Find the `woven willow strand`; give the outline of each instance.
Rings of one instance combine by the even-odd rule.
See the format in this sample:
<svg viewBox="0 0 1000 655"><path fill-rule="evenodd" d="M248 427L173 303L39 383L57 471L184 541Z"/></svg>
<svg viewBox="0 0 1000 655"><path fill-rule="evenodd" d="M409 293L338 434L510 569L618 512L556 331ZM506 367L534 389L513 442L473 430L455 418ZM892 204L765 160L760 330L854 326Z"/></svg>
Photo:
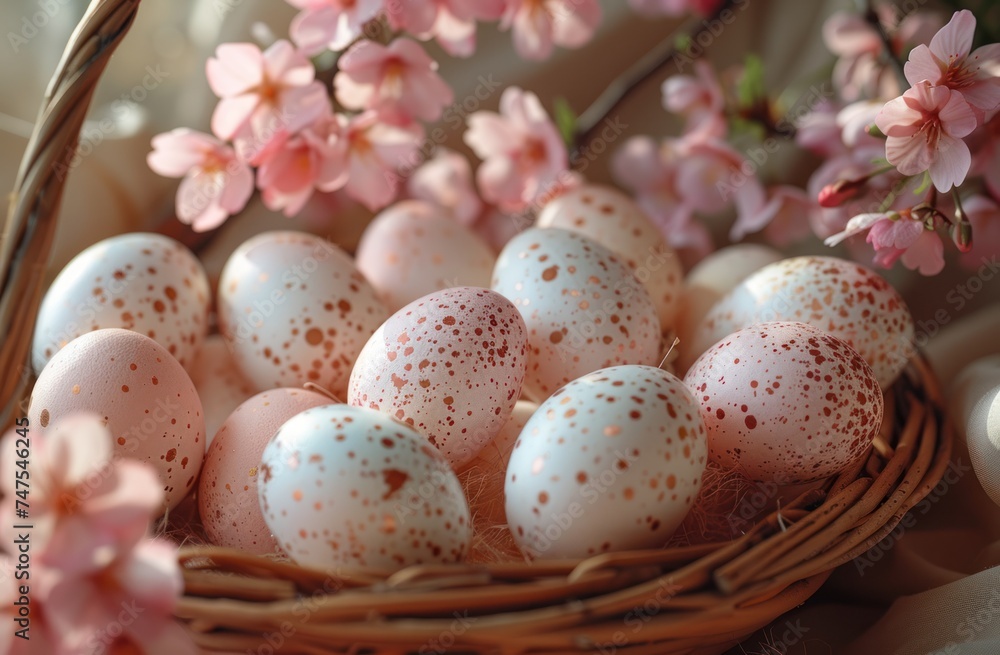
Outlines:
<svg viewBox="0 0 1000 655"><path fill-rule="evenodd" d="M0 430L11 423L30 381L30 365L28 361L32 332L42 295L42 281L51 250L63 192L75 153L80 133L98 81L115 49L133 22L140 0L93 0L71 37L47 90L19 169L0 240L0 334L4 335L0 349Z"/></svg>

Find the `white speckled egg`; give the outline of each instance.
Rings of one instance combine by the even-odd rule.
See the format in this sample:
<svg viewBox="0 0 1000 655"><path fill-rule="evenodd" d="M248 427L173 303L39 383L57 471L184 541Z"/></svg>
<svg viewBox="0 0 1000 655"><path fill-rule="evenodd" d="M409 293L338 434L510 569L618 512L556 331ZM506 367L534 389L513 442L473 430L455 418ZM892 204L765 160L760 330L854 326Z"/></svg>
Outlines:
<svg viewBox="0 0 1000 655"><path fill-rule="evenodd" d="M265 520L286 553L299 564L324 569L361 566L393 570L420 563L451 563L463 560L471 538L469 510L460 485L444 457L415 430L371 409L342 405L329 405L303 411L284 424L263 452L258 492Z"/></svg>
<svg viewBox="0 0 1000 655"><path fill-rule="evenodd" d="M681 294L680 312L677 322L676 335L680 340L677 367L679 371L686 371L702 352L694 350L698 347L696 332L706 315L717 302L754 272L767 265L782 260L781 252L767 246L755 244L736 244L719 250L707 256L690 271L684 281Z"/></svg>
<svg viewBox="0 0 1000 655"><path fill-rule="evenodd" d="M285 422L306 409L331 404L332 400L322 394L302 389L281 388L262 392L240 404L227 418L207 451L199 483L198 497L199 511L206 534L213 544L234 548L257 554L272 554L281 551L263 519L258 498L258 471L264 448Z"/></svg>
<svg viewBox="0 0 1000 655"><path fill-rule="evenodd" d="M102 329L85 334L75 339L55 354L40 374L33 389L28 413L31 423L44 427L76 412L91 412L103 418L115 441L115 456L145 461L154 467L164 485L166 507L174 508L193 486L202 464L205 451L204 421L201 404L194 386L184 368L160 344L141 334L123 329Z"/></svg>
<svg viewBox="0 0 1000 655"><path fill-rule="evenodd" d="M594 370L620 364L655 364L659 362L660 326L655 307L646 289L623 263L608 249L581 235L567 230L533 228L520 233L509 242L500 254L493 276L492 288L511 300L523 317L528 330L529 360L524 386L525 394L531 399L545 399L559 387Z"/></svg>
<svg viewBox="0 0 1000 655"><path fill-rule="evenodd" d="M871 367L847 342L804 323L775 322L754 325L730 334L703 354L683 379L700 402L707 430L711 460L725 467L742 471L750 479L762 482L805 483L835 475L867 452L880 427L883 414L883 397Z"/></svg>
<svg viewBox="0 0 1000 655"><path fill-rule="evenodd" d="M210 295L208 280L198 260L181 244L162 235L145 233L129 233L103 240L80 252L58 275L46 294L40 307L32 348L32 364L38 373L58 350L80 335L102 328L123 328L144 334L161 344L183 365L191 364L207 331L207 317Z"/></svg>
<svg viewBox="0 0 1000 655"><path fill-rule="evenodd" d="M512 534L524 554L533 558L585 557L604 552L662 546L686 516L699 492L707 460L706 432L697 401L680 379L653 366L617 366L593 372L564 386L543 403L526 423L511 455L506 474L505 507Z"/></svg>
<svg viewBox="0 0 1000 655"><path fill-rule="evenodd" d="M503 493L506 469L514 445L527 421L538 408L536 404L529 401L518 401L509 419L494 439L481 450L479 454L459 471L459 477L469 503L475 529L490 529L506 524Z"/></svg>
<svg viewBox="0 0 1000 655"><path fill-rule="evenodd" d="M403 307L379 328L364 347L351 374L347 402L351 405L376 409L416 428L457 468L469 461L494 438L509 418L520 393L526 366L526 328L519 313L509 300L487 288L459 287L429 294Z"/></svg>
<svg viewBox="0 0 1000 655"><path fill-rule="evenodd" d="M205 418L205 426L207 438L206 449L210 446L216 433L235 408L254 395L254 388L244 377L234 363L225 339L220 335L210 335L205 340L196 359L186 367L201 399Z"/></svg>
<svg viewBox="0 0 1000 655"><path fill-rule="evenodd" d="M712 344L735 331L753 324L774 321L797 321L813 325L848 342L871 366L882 388L887 388L905 367L913 351L914 323L904 300L888 282L876 273L856 263L836 258L807 256L788 259L766 266L750 276L716 304L703 320L696 333L694 352L703 352Z"/></svg>
<svg viewBox="0 0 1000 655"><path fill-rule="evenodd" d="M460 286L488 287L496 257L488 244L468 228L446 215L441 209L423 201L403 201L384 210L370 223L360 241L356 256L356 264L391 311L395 311L416 299L438 290Z"/></svg>
<svg viewBox="0 0 1000 655"><path fill-rule="evenodd" d="M536 225L545 228L550 227L570 230L581 234L604 246L619 256L645 286L656 308L662 329L666 330L674 326L678 313L683 272L680 260L657 228L631 198L610 186L585 185L568 191L548 203L540 213Z"/></svg>
<svg viewBox="0 0 1000 655"><path fill-rule="evenodd" d="M229 343L237 366L258 390L280 387L294 387L313 382L342 398L346 392L351 369L364 344L389 313L371 286L357 270L350 257L334 245L311 234L287 231L263 233L250 239L235 251L225 266L219 283L218 302L220 330Z"/></svg>

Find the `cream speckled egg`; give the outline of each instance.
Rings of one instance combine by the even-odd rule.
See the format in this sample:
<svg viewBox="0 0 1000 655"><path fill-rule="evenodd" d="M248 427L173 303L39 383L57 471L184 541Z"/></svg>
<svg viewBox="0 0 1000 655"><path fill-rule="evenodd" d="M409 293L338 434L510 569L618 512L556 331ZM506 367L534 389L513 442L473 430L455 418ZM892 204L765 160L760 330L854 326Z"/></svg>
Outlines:
<svg viewBox="0 0 1000 655"><path fill-rule="evenodd" d="M520 394L526 366L526 328L518 311L506 298L486 288L459 287L429 294L402 308L379 328L364 347L351 374L347 402L352 405L376 409L416 428L457 468L469 461L496 436L508 419Z"/></svg>
<svg viewBox="0 0 1000 655"><path fill-rule="evenodd" d="M775 322L758 324L730 334L703 354L683 379L700 402L707 430L711 460L728 468L741 470L747 477L760 482L805 483L835 475L867 452L880 427L883 414L883 397L874 373L864 359L846 342L805 323Z"/></svg>
<svg viewBox="0 0 1000 655"><path fill-rule="evenodd" d="M883 278L869 269L855 263L837 258L808 256L782 260L758 270L717 303L703 320L696 334L694 352L703 352L712 344L739 329L758 323L774 321L797 321L813 325L848 342L871 366L883 390L892 384L906 365L913 351L914 323L906 304L898 292Z"/></svg>
<svg viewBox="0 0 1000 655"><path fill-rule="evenodd" d="M680 260L657 228L631 198L610 186L585 185L566 192L548 203L540 213L536 225L543 228L550 227L571 230L587 237L615 252L629 267L646 288L656 307L661 326L665 330L674 326L678 313L683 272Z"/></svg>
<svg viewBox="0 0 1000 655"><path fill-rule="evenodd" d="M232 349L235 362L244 375L260 390L285 386L296 387L311 381L343 398L353 364L365 343L389 313L371 286L357 270L350 257L334 245L314 235L289 231L264 233L250 239L236 250L226 264L219 283L218 302L220 329Z"/></svg>
<svg viewBox="0 0 1000 655"><path fill-rule="evenodd" d="M129 233L103 240L82 251L66 265L48 290L40 307L32 348L32 361L35 371L39 372L57 351L78 336L101 328L123 328L141 333L160 343L183 365L191 364L207 331L207 317L210 295L208 280L198 260L180 243L159 234Z"/></svg>
<svg viewBox="0 0 1000 655"><path fill-rule="evenodd" d="M262 392L240 404L225 421L207 452L199 483L198 500L202 523L209 540L214 544L260 554L269 554L281 551L263 519L258 498L258 471L264 448L285 422L304 410L334 403L328 396L302 389L281 388Z"/></svg>
<svg viewBox="0 0 1000 655"><path fill-rule="evenodd" d="M28 413L31 423L43 427L75 412L91 412L103 417L115 441L115 455L147 462L155 468L164 485L166 507L174 508L193 486L202 464L205 451L204 421L201 404L194 386L184 368L158 343L139 333L122 329L102 329L85 334L75 339L55 354L40 374L33 389Z"/></svg>
<svg viewBox="0 0 1000 655"><path fill-rule="evenodd" d="M567 230L533 228L520 233L509 242L500 254L493 276L492 288L511 300L523 317L528 329L529 359L524 388L529 399L545 399L559 387L594 370L620 364L655 364L659 362L660 326L655 307L646 289L623 263L608 249L581 235Z"/></svg>
<svg viewBox="0 0 1000 655"><path fill-rule="evenodd" d="M662 546L687 514L700 489L707 460L706 432L697 401L680 379L655 367L630 365L598 370L570 383L544 402L526 423L510 457L505 482L505 507L512 534L524 554L533 558L585 557L604 552Z"/></svg>
<svg viewBox="0 0 1000 655"><path fill-rule="evenodd" d="M680 340L677 367L679 371L686 371L702 352L694 350L699 347L696 332L706 315L717 302L754 272L767 265L782 260L781 252L767 246L755 244L736 244L719 250L707 256L689 272L682 287L680 308L676 335Z"/></svg>
<svg viewBox="0 0 1000 655"><path fill-rule="evenodd" d="M490 529L506 524L503 493L506 468L515 443L527 421L538 408L536 404L529 401L518 401L509 419L494 439L482 449L479 454L459 471L459 477L469 503L475 529Z"/></svg>
<svg viewBox="0 0 1000 655"><path fill-rule="evenodd" d="M393 570L417 563L446 563L462 561L468 549L471 533L469 511L460 484L444 457L413 429L374 410L344 405L330 405L303 411L284 424L263 452L258 490L264 518L286 553L299 564L323 569L360 566Z"/></svg>
<svg viewBox="0 0 1000 655"><path fill-rule="evenodd" d="M186 367L197 390L203 407L207 439L206 448L210 446L216 433L235 408L254 395L254 388L244 377L236 367L224 338L220 335L210 335L206 339L194 361Z"/></svg>
<svg viewBox="0 0 1000 655"><path fill-rule="evenodd" d="M446 215L442 209L422 201L403 201L381 212L367 227L358 247L356 258L357 267L366 277L392 312L422 296L446 288L461 286L488 287L496 257L488 244L468 228Z"/></svg>

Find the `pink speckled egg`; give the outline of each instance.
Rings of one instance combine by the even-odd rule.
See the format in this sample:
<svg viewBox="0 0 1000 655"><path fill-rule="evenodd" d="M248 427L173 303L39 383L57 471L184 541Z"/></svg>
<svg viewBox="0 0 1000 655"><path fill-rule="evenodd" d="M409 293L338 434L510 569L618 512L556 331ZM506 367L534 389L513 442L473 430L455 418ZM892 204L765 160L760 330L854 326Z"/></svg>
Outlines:
<svg viewBox="0 0 1000 655"><path fill-rule="evenodd" d="M164 347L146 336L125 329L102 329L79 336L57 352L41 372L33 389L28 413L31 423L43 427L75 412L91 412L103 418L115 441L115 456L145 461L154 467L164 485L166 507L174 508L194 485L203 461L205 450L204 420L201 404L194 386L185 370Z"/></svg>
<svg viewBox="0 0 1000 655"><path fill-rule="evenodd" d="M240 404L225 421L208 450L200 479L198 495L199 509L206 535L213 544L234 548L257 554L272 554L281 551L263 519L258 498L258 471L264 448L285 422L304 410L334 403L328 396L302 389L281 388L262 392Z"/></svg>
<svg viewBox="0 0 1000 655"><path fill-rule="evenodd" d="M518 311L506 298L486 288L459 287L429 294L402 308L381 326L364 347L351 374L347 402L352 405L379 410L416 428L457 468L469 461L495 437L509 418L520 393L526 366L526 328Z"/></svg>
<svg viewBox="0 0 1000 655"><path fill-rule="evenodd" d="M488 287L496 257L488 244L474 232L447 215L443 209L422 201L403 201L381 212L367 227L358 246L356 264L391 311L395 311L416 299L438 290L461 286Z"/></svg>
<svg viewBox="0 0 1000 655"><path fill-rule="evenodd" d="M359 566L393 570L420 563L451 563L463 560L471 538L469 510L460 485L447 460L415 430L371 409L341 405L329 405L303 411L284 424L263 452L258 493L265 520L285 552L300 565L324 569Z"/></svg>
<svg viewBox="0 0 1000 655"><path fill-rule="evenodd" d="M479 454L459 471L459 478L468 499L475 529L487 530L506 524L503 493L506 468L513 448L525 424L538 407L535 403L521 400L517 402L509 419L494 439L481 450Z"/></svg>
<svg viewBox="0 0 1000 655"><path fill-rule="evenodd" d="M801 323L777 322L754 325L729 335L705 352L693 365L684 380L699 401L708 432L710 459L726 468L737 469L751 479L760 482L807 483L836 474L867 452L880 427L883 415L883 396L871 367L848 343L813 326Z"/></svg>
<svg viewBox="0 0 1000 655"><path fill-rule="evenodd" d="M674 327L678 312L683 272L680 260L664 239L660 231L631 198L611 187L595 185L585 185L566 192L548 203L540 213L536 225L545 228L550 227L570 230L581 234L604 246L619 256L645 286L656 308L662 329Z"/></svg>
<svg viewBox="0 0 1000 655"><path fill-rule="evenodd" d="M220 330L230 345L236 365L258 390L280 387L295 387L312 382L343 398L346 391L351 369L364 344L389 313L371 286L357 270L349 256L334 245L318 237L305 233L287 231L264 233L251 238L236 250L226 264L219 282L218 303Z"/></svg>
<svg viewBox="0 0 1000 655"><path fill-rule="evenodd" d="M695 343L689 350L700 353L727 335L753 324L774 321L798 321L813 325L848 342L870 364L883 390L892 384L906 365L913 351L914 323L906 304L898 292L880 275L856 263L836 258L807 256L783 260L764 267L751 275L717 303L705 317L695 335Z"/></svg>
<svg viewBox="0 0 1000 655"><path fill-rule="evenodd" d="M523 317L528 330L529 361L523 390L529 399L543 400L558 388L579 377L598 369L621 364L657 364L660 359L660 326L655 307L646 289L624 264L608 249L581 235L567 230L533 228L520 233L509 242L500 254L493 276L492 287L512 301Z"/></svg>
<svg viewBox="0 0 1000 655"><path fill-rule="evenodd" d="M225 339L220 335L210 335L204 342L197 358L186 367L199 395L205 416L206 448L210 446L216 433L235 408L255 394L255 389L244 377L236 367Z"/></svg>
<svg viewBox="0 0 1000 655"><path fill-rule="evenodd" d="M32 364L38 373L58 350L80 335L102 328L124 328L143 334L162 344L183 366L192 363L206 333L210 292L207 278L201 265L191 252L178 242L159 234L129 233L103 240L84 250L68 263L49 288L40 307L32 347Z"/></svg>
<svg viewBox="0 0 1000 655"><path fill-rule="evenodd" d="M758 244L742 243L723 248L707 256L692 268L684 280L681 295L680 311L676 327L676 335L679 340L677 367L679 371L686 371L703 351L697 351L699 344L696 334L705 317L715 304L750 275L764 266L782 260L782 254L773 248Z"/></svg>
<svg viewBox="0 0 1000 655"><path fill-rule="evenodd" d="M506 514L514 539L525 555L532 558L581 558L604 552L662 546L688 513L700 489L707 460L706 430L695 398L679 378L657 368L632 365L601 369L569 383L544 402L526 423L510 457L504 490Z"/></svg>

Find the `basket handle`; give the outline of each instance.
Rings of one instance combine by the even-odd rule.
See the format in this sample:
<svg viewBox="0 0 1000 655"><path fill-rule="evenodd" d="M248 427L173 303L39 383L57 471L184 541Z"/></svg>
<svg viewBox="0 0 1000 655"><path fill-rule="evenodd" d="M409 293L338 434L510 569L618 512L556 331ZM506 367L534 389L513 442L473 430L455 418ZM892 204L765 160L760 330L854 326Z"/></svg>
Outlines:
<svg viewBox="0 0 1000 655"><path fill-rule="evenodd" d="M0 334L3 338L0 348L0 430L10 424L30 381L31 370L28 356L36 317L42 296L42 281L51 250L64 187L76 150L80 133L98 81L114 51L133 23L140 0L93 0L71 36L47 89L29 141L21 162L0 239Z"/></svg>

